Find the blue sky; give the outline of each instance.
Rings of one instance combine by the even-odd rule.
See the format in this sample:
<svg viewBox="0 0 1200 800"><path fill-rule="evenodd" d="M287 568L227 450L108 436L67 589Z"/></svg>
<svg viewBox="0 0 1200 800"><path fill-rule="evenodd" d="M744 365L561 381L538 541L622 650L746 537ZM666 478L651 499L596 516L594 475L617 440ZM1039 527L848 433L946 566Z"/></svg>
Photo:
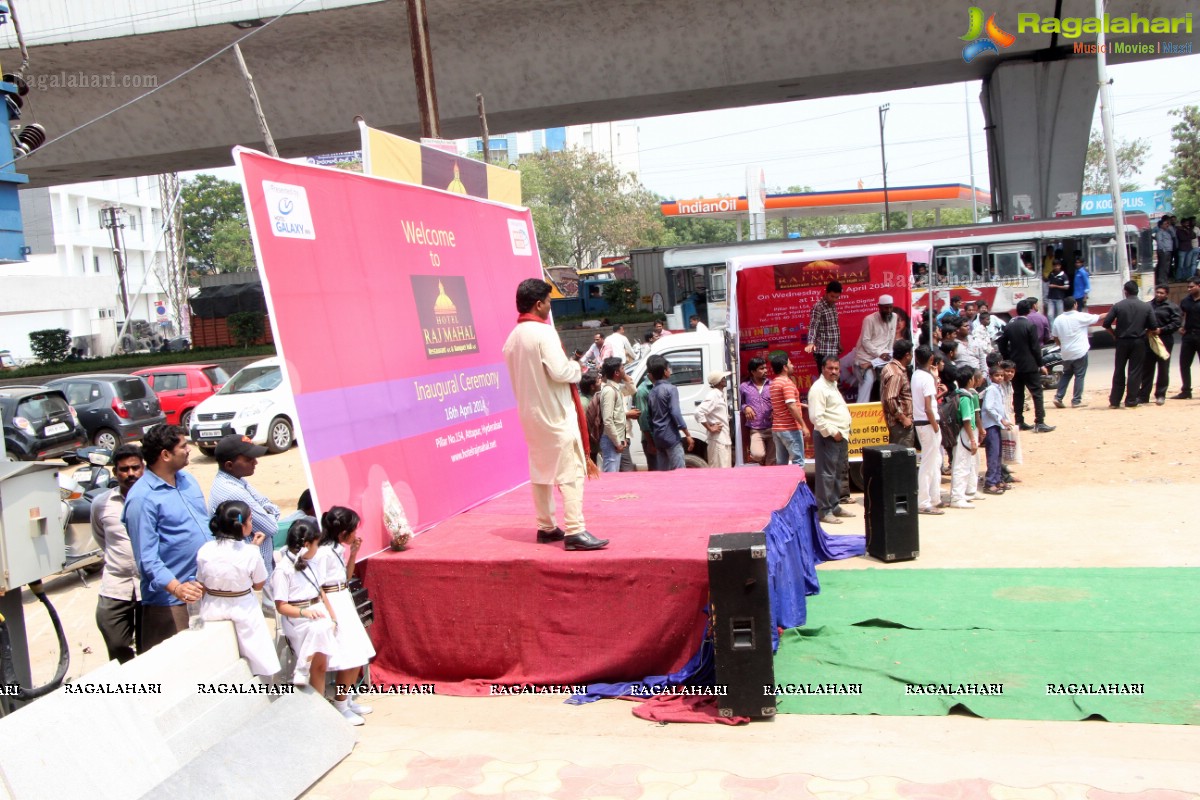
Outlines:
<svg viewBox="0 0 1200 800"><path fill-rule="evenodd" d="M815 190L855 188L861 178L865 187L881 187L878 106L890 102L885 128L890 186L971 182L968 153L968 118L971 126L976 186L989 187L979 82L935 87L644 119L639 121L642 183L657 193L676 199L745 193L745 167L759 165L764 170L769 191L793 185L811 186ZM1141 189L1157 188L1157 179L1170 156L1172 118L1168 109L1188 104L1200 104L1200 88L1194 80L1200 72L1200 54L1110 66L1115 133L1118 138L1149 140L1152 152L1139 178ZM1093 126L1100 125L1098 107Z"/></svg>

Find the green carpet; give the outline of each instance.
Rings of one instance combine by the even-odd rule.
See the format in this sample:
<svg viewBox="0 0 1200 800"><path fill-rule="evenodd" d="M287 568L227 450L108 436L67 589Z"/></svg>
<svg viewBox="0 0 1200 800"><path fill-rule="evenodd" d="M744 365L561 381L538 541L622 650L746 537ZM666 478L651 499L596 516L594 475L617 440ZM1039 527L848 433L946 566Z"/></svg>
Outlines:
<svg viewBox="0 0 1200 800"><path fill-rule="evenodd" d="M774 663L779 713L917 715L940 715L957 708L987 718L1074 720L1096 717L1115 722L1200 724L1200 569L1022 569L876 570L821 570L821 594L808 598L808 626L784 631Z"/></svg>

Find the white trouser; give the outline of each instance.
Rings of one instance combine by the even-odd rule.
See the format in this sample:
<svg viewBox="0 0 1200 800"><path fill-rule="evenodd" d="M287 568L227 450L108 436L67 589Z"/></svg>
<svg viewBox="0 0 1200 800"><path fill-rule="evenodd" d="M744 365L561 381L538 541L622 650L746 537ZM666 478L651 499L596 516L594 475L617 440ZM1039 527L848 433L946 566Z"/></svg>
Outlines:
<svg viewBox="0 0 1200 800"><path fill-rule="evenodd" d="M977 462L976 457L964 443L961 432L955 445L952 457L951 504L965 502L969 495L975 494L978 479L976 475L972 475L978 471L973 467ZM974 478L975 486L971 483Z"/></svg>
<svg viewBox="0 0 1200 800"><path fill-rule="evenodd" d="M857 403L864 403L869 402L871 392L875 382L875 370L873 366L869 366L864 369L855 363L855 370L859 378L859 386L857 398Z"/></svg>
<svg viewBox="0 0 1200 800"><path fill-rule="evenodd" d="M584 478L580 477L577 481L557 484L563 500L563 509L564 531L569 535L579 534L585 530L583 507ZM538 529L544 531L549 531L557 527L554 520L555 512L553 493L553 486L546 484L535 484L531 484Z"/></svg>
<svg viewBox="0 0 1200 800"><path fill-rule="evenodd" d="M941 504L940 483L942 455L940 432L934 431L932 425L919 425L915 428L921 447L921 458L918 476L918 507L923 510L935 507Z"/></svg>

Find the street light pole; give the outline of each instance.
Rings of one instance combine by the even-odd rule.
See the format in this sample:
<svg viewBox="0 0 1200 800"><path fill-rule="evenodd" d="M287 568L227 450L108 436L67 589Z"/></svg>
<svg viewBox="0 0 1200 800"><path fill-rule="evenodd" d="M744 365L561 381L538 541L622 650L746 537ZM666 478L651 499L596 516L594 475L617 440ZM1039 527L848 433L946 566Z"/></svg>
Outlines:
<svg viewBox="0 0 1200 800"><path fill-rule="evenodd" d="M885 230L890 230L890 207L888 191L887 172L887 164L884 137L884 129L886 116L891 104L884 104L879 107L880 138L883 182L884 199L885 209L884 220Z"/></svg>

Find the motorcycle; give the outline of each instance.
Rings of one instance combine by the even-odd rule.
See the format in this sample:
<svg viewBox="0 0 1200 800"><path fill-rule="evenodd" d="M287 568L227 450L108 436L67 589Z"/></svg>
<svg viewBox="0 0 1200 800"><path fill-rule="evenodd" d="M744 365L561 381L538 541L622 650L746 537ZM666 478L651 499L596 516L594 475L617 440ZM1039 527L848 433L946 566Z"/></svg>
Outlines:
<svg viewBox="0 0 1200 800"><path fill-rule="evenodd" d="M1043 346L1041 352L1043 365L1047 370L1046 374L1041 375L1042 389L1056 389L1062 376L1063 364L1063 359L1061 355L1061 348L1057 343Z"/></svg>
<svg viewBox="0 0 1200 800"><path fill-rule="evenodd" d="M72 473L59 472L58 479L63 512L66 555L63 571L78 571L86 586L85 572L94 573L103 566L103 552L93 537L91 522L91 506L96 497L117 484L108 465L111 461L111 450L98 447L85 447L75 450L75 457L84 464Z"/></svg>

